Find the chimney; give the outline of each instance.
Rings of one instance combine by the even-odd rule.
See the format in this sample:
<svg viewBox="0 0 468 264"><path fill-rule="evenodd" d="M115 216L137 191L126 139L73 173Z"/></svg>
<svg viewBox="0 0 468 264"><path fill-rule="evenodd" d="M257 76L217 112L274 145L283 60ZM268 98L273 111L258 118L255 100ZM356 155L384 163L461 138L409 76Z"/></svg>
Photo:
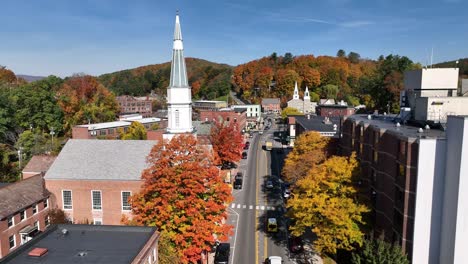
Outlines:
<svg viewBox="0 0 468 264"><path fill-rule="evenodd" d="M35 248L31 250L28 254L28 256L35 257L40 257L47 253L48 251L48 249L46 248Z"/></svg>

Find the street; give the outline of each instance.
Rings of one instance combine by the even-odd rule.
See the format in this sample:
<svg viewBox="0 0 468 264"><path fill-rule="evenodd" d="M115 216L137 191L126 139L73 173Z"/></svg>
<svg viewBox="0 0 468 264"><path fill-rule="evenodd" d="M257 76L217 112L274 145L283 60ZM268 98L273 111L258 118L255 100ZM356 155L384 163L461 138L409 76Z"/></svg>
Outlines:
<svg viewBox="0 0 468 264"><path fill-rule="evenodd" d="M276 150L282 146L279 142L274 142L274 147L272 151L268 151L264 150L263 145L266 140L274 141L274 132L277 132L275 123L274 125L262 135L255 133L254 137L250 139L251 143L246 159L241 160L238 170L243 173L244 180L242 189L233 191L234 201L229 207L229 212L228 223L234 226L234 234L230 237L231 251L231 263L263 263L266 258L270 256L282 256L284 263L296 263L288 258L288 236L285 218L283 215L285 211L281 185L280 172L285 154ZM276 217L278 221L278 232L275 233L266 231L266 226L267 218ZM265 184L267 180L273 181L273 188L267 188Z"/></svg>

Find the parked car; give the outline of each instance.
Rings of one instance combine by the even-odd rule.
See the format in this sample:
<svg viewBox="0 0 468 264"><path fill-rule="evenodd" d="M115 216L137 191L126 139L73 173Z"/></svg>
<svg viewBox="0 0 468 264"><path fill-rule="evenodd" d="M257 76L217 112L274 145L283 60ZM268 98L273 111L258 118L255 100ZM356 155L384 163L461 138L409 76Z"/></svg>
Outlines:
<svg viewBox="0 0 468 264"><path fill-rule="evenodd" d="M216 247L216 251L214 261L215 264L227 264L229 263L230 249L230 244L228 243L221 243Z"/></svg>
<svg viewBox="0 0 468 264"><path fill-rule="evenodd" d="M247 159L247 152L243 152L242 155L242 159Z"/></svg>
<svg viewBox="0 0 468 264"><path fill-rule="evenodd" d="M242 186L243 182L242 178L236 178L234 182L234 189L242 189Z"/></svg>
<svg viewBox="0 0 468 264"><path fill-rule="evenodd" d="M291 236L289 239L289 249L291 253L297 253L302 252L304 248L303 247L303 241L301 237L299 237Z"/></svg>
<svg viewBox="0 0 468 264"><path fill-rule="evenodd" d="M236 177L235 175L235 179L242 179L243 177L243 176L242 172L237 172Z"/></svg>
<svg viewBox="0 0 468 264"><path fill-rule="evenodd" d="M273 182L271 180L267 180L265 185L267 189L273 189L274 187Z"/></svg>
<svg viewBox="0 0 468 264"><path fill-rule="evenodd" d="M243 147L244 150L248 150L250 145L246 145L248 144L244 145L244 149Z"/></svg>
<svg viewBox="0 0 468 264"><path fill-rule="evenodd" d="M248 141L244 144L250 146L250 142Z"/></svg>

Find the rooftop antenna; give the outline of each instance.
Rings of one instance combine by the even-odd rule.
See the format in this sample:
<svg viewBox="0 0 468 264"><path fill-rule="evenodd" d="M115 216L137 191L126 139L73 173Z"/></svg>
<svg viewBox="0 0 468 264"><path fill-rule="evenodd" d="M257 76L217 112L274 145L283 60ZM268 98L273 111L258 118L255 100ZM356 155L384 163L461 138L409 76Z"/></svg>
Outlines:
<svg viewBox="0 0 468 264"><path fill-rule="evenodd" d="M433 68L433 53L434 47L432 46L431 50L430 65L431 65L430 68Z"/></svg>

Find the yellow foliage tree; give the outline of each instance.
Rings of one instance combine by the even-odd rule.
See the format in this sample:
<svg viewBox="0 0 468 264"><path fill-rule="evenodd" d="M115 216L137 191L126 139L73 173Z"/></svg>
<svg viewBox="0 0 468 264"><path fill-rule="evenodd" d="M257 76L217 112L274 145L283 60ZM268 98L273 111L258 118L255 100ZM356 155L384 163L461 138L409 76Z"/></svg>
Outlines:
<svg viewBox="0 0 468 264"><path fill-rule="evenodd" d="M303 234L308 227L316 234L317 238L314 242L315 249L320 252L334 254L336 253L338 249L351 250L357 245L363 245L363 234L358 226L364 223L362 215L370 210L366 206L356 202L356 190L352 183L352 178L358 170L358 162L353 154L350 158L333 156L321 164L311 169L305 178L298 181L296 187L293 191L293 196L288 202L287 206L289 210L288 214L295 220L295 224L290 227L291 233L296 236Z"/></svg>
<svg viewBox="0 0 468 264"><path fill-rule="evenodd" d="M123 129L121 127L119 130L119 135L122 140L146 140L147 138L147 132L145 128L141 123L135 121L133 122L132 122L128 129L129 130L125 133Z"/></svg>
<svg viewBox="0 0 468 264"><path fill-rule="evenodd" d="M294 143L294 148L288 155L285 161L285 164L283 168L282 174L287 181L294 183L298 180L304 178L307 174L308 171L325 160L327 156L327 149L329 142L329 138L321 136L318 132L312 131L308 131L298 136Z"/></svg>
<svg viewBox="0 0 468 264"><path fill-rule="evenodd" d="M305 115L298 110L298 109L291 107L287 107L285 108L281 111L281 115L283 119L287 118L288 115Z"/></svg>

